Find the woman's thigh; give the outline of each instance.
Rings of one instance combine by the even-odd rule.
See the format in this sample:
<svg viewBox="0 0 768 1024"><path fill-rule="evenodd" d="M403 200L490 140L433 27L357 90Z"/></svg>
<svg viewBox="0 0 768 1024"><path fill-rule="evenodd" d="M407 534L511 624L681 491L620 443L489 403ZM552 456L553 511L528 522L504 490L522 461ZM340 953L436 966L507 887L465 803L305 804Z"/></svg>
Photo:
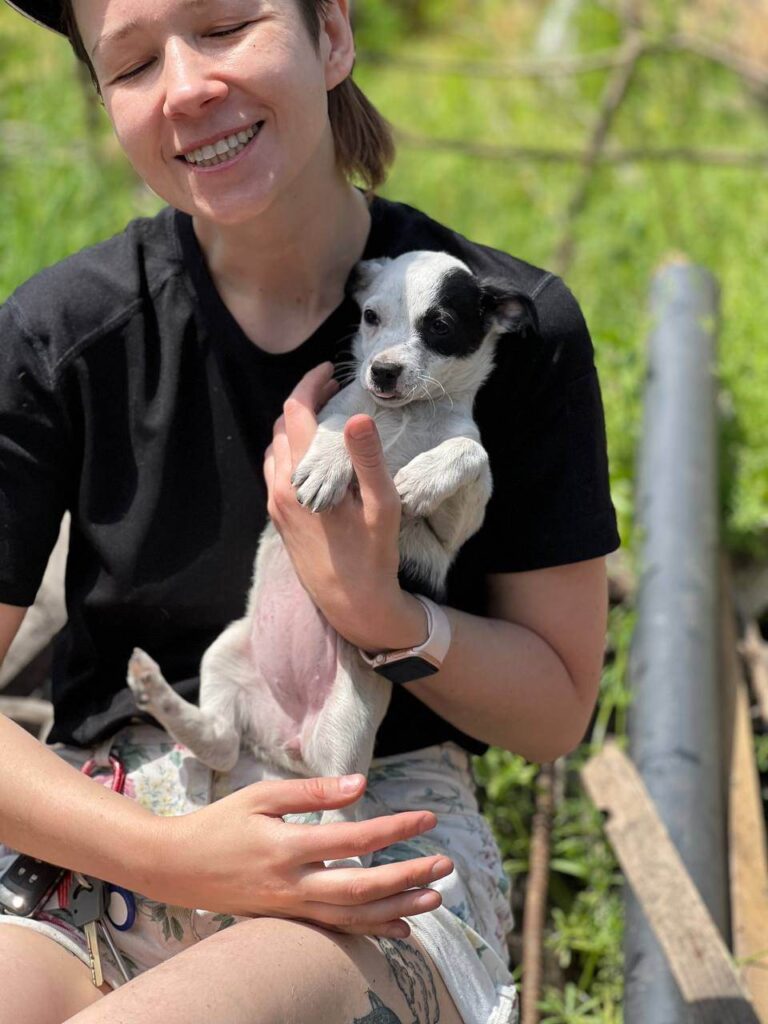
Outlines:
<svg viewBox="0 0 768 1024"><path fill-rule="evenodd" d="M59 1024L103 998L102 993L93 986L88 968L72 954L52 939L22 926L8 925L0 928L0 1024Z"/></svg>
<svg viewBox="0 0 768 1024"><path fill-rule="evenodd" d="M380 940L332 933L315 926L295 921L262 918L237 924L180 953L72 1017L70 1024L173 1024L208 1024L212 1021L242 1024L343 1024L461 1024L461 1020L436 968L416 940Z"/></svg>

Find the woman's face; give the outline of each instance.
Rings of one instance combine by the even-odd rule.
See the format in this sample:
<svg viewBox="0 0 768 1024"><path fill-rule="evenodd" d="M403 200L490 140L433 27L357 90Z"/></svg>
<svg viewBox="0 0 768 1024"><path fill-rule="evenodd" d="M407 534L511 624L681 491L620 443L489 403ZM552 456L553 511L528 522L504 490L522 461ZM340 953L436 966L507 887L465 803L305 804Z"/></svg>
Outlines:
<svg viewBox="0 0 768 1024"><path fill-rule="evenodd" d="M99 81L105 106L119 141L134 168L155 193L175 207L221 224L245 223L280 198L290 203L319 177L336 174L331 130L327 112L327 92L349 74L354 56L345 0L333 0L316 50L293 0L74 0L76 19Z"/></svg>

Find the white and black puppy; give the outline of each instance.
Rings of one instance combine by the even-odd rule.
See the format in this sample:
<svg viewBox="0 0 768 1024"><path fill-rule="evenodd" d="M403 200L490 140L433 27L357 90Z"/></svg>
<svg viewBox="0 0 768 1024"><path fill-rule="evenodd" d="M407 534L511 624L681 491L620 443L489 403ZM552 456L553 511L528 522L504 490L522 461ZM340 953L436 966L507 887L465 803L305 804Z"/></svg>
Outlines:
<svg viewBox="0 0 768 1024"><path fill-rule="evenodd" d="M351 288L363 314L354 345L356 377L321 409L316 437L293 475L299 502L318 512L340 502L353 480L353 468L343 440L344 423L353 413L367 413L374 419L382 441L386 461L402 501L400 537L401 578L410 590L441 600L450 563L463 542L480 528L491 489L491 472L471 413L476 393L491 370L497 336L533 327L532 308L526 298L504 286L479 280L464 263L448 254L418 251L392 259L359 263ZM138 649L130 660L128 680L139 706L152 714L180 742L214 770L228 771L235 765L242 743L252 750L270 776L328 776L369 771L376 732L388 705L392 685L364 663L358 652L329 626L298 580L280 536L270 522L260 539L245 617L227 627L202 658L199 708L181 699L163 679L154 661ZM354 820L355 808L326 812L324 820Z"/></svg>

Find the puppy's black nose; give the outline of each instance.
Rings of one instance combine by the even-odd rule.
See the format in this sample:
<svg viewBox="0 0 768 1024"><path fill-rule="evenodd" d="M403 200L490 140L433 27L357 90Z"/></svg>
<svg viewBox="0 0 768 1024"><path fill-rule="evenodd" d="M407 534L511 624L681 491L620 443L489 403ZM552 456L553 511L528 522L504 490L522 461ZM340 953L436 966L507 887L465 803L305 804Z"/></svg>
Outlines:
<svg viewBox="0 0 768 1024"><path fill-rule="evenodd" d="M384 391L393 389L402 370L402 365L394 363L380 362L378 363L373 363L371 367L371 375L374 385L380 390Z"/></svg>

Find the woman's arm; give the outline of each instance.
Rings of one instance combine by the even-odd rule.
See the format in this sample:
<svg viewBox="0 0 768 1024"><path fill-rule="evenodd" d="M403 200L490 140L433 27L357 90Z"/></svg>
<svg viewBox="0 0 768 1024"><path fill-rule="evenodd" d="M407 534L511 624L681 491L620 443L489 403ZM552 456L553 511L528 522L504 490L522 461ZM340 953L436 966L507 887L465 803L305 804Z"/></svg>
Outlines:
<svg viewBox="0 0 768 1024"><path fill-rule="evenodd" d="M0 604L0 665L3 662L12 642L18 631L26 615L27 609L6 604Z"/></svg>
<svg viewBox="0 0 768 1024"><path fill-rule="evenodd" d="M595 703L603 655L607 608L607 590L603 558L531 572L489 576L491 619L448 609L454 631L451 648L439 674L405 685L432 709L470 735L543 762L569 752L582 739ZM297 503L290 479L315 433L315 411L327 396L330 363L307 373L287 402L265 459L265 476L270 492L269 511L282 536L301 581L336 630L350 642L367 650L401 649L421 643L425 637L425 616L420 603L399 588L397 543L401 504L385 463L378 435L369 417L352 416L344 435L359 485L359 500L350 493L337 507L316 515Z"/></svg>
<svg viewBox="0 0 768 1024"><path fill-rule="evenodd" d="M405 685L424 703L466 733L484 741L519 753L533 761L549 761L570 751L583 739L596 701L603 658L607 611L607 583L604 557L579 563L523 573L493 575L488 578L490 619L447 608L452 627L452 645L440 671L433 676Z"/></svg>
<svg viewBox="0 0 768 1024"><path fill-rule="evenodd" d="M430 907L417 906L418 892L404 892L449 874L454 865L444 857L430 857L368 869L325 869L321 862L375 851L433 828L437 820L431 812L408 812L351 824L297 825L282 822L283 814L342 807L361 797L365 778L353 775L352 789L344 791L338 778L258 782L192 814L163 818L81 774L7 718L0 716L0 841L32 856L117 883L162 902L234 914L301 918L346 932L383 935L408 934L407 925L397 919L429 911L441 903L435 891Z"/></svg>

